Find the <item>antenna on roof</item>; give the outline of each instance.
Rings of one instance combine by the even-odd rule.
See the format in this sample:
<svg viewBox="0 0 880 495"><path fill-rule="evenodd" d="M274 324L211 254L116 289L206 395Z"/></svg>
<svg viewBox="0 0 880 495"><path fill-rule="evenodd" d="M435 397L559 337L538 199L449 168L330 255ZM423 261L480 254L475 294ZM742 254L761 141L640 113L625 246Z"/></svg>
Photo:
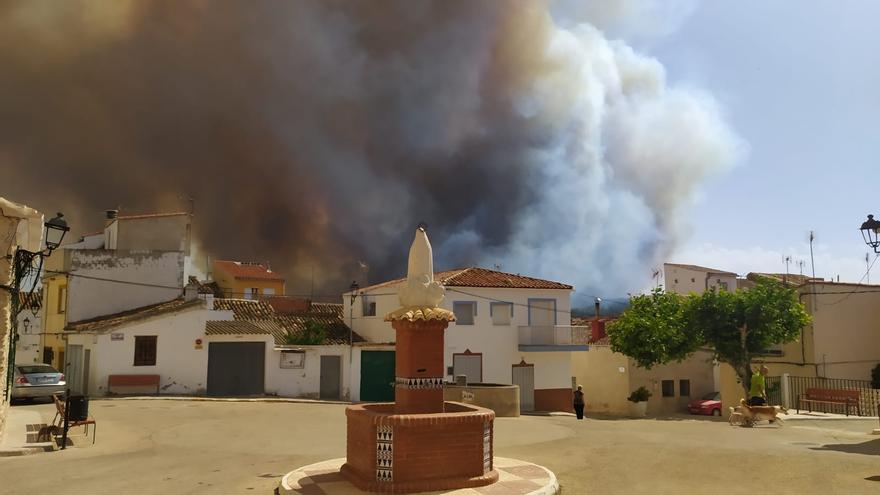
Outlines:
<svg viewBox="0 0 880 495"><path fill-rule="evenodd" d="M783 279L783 284L786 284L788 280L789 270L789 265L792 261L792 257L789 255L784 255L783 258L783 262L785 265L785 275Z"/></svg>
<svg viewBox="0 0 880 495"><path fill-rule="evenodd" d="M813 241L815 240L815 236L814 231L811 230L809 234L810 252L811 260L812 278L815 278L815 267L813 251Z"/></svg>

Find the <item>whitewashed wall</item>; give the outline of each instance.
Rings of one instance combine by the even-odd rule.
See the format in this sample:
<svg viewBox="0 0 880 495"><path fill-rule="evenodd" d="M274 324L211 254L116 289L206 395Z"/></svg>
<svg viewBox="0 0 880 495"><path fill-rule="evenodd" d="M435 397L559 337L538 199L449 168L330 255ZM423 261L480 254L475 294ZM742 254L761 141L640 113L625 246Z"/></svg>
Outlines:
<svg viewBox="0 0 880 495"><path fill-rule="evenodd" d="M285 369L280 367L281 353L281 348L276 348L272 345L267 345L266 366L266 379L265 386L267 394L288 397L318 399L320 390L320 366L321 356L340 356L341 368L341 378L340 389L341 399L346 400L350 397L350 376L349 345L297 346L283 346L289 349L301 349L305 351L304 368L297 368Z"/></svg>
<svg viewBox="0 0 880 495"><path fill-rule="evenodd" d="M42 347L41 342L42 322L41 313L39 312L35 315L29 309L24 309L19 314L17 318L18 322L17 326L18 330L19 338L16 344L15 365L42 363ZM24 322L25 317L29 319L30 323L26 333Z"/></svg>
<svg viewBox="0 0 880 495"><path fill-rule="evenodd" d="M207 381L208 342L204 334L206 320L233 320L231 311L210 311L203 307L195 307L178 312L116 328L105 334L72 334L68 336L68 345L80 344L91 351L88 391L90 395L103 395L107 393L108 376L119 374L160 374L160 392L170 394L205 394ZM135 337L139 335L157 335L157 357L155 366L133 366ZM196 349L195 339L203 339L202 349ZM111 334L123 334L123 340L112 340Z"/></svg>
<svg viewBox="0 0 880 495"><path fill-rule="evenodd" d="M509 384L512 379L511 367L524 359L529 363L537 360L535 371L535 388L562 388L570 386L571 374L571 355L567 352L519 352L518 327L529 325L528 308L529 299L556 299L557 325L570 325L571 291L555 289L449 288L441 306L452 311L455 301L473 301L477 303L477 311L473 325L459 325L451 322L446 332L444 355L445 366L453 366L453 355L469 350L473 353L482 353L482 382ZM366 292L355 300L353 318L350 314L350 298L347 293L343 298L345 320L352 323L353 330L369 341L377 343L394 342L395 333L390 323L384 321L384 315L398 308L399 302L397 295L399 285L382 287ZM494 326L490 314L490 304L494 300L514 303L510 325ZM377 302L376 316L362 316L362 301L364 296ZM360 360L356 349L354 360ZM359 361L354 367L359 370Z"/></svg>
<svg viewBox="0 0 880 495"><path fill-rule="evenodd" d="M180 252L168 252L152 251L148 252L93 250L67 250L64 256L70 256L67 269L74 275L70 277L68 292L67 322L75 322L168 301L182 295L184 268L184 254ZM134 283L130 284L104 281L95 278Z"/></svg>

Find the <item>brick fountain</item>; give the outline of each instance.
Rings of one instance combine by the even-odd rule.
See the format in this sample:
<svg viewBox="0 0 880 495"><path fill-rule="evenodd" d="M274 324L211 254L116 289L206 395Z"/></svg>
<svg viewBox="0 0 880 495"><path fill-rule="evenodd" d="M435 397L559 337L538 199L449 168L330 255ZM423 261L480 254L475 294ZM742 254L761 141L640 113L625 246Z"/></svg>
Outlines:
<svg viewBox="0 0 880 495"><path fill-rule="evenodd" d="M468 404L443 401L443 383L445 374L444 355L444 333L449 323L455 320L453 313L439 306L445 296L445 288L433 279L432 249L424 229L420 227L410 248L407 279L399 291L400 308L384 316L396 331L395 402L358 404L346 407L347 429L347 458L306 466L284 476L279 493L351 493L351 488L374 493L398 493L439 492L505 484L494 465L500 464L510 485L501 487L504 493L556 494L558 487L555 476L543 467L521 461L493 457L493 430L495 414L492 410Z"/></svg>

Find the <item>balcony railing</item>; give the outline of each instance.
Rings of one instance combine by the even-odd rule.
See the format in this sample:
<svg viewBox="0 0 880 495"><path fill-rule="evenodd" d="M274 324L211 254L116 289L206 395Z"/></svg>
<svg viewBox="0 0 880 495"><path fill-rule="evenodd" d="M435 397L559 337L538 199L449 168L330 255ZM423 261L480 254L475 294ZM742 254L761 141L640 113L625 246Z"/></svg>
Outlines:
<svg viewBox="0 0 880 495"><path fill-rule="evenodd" d="M589 326L533 326L519 326L519 347L521 351L533 350L537 351L544 350L586 350L591 330Z"/></svg>

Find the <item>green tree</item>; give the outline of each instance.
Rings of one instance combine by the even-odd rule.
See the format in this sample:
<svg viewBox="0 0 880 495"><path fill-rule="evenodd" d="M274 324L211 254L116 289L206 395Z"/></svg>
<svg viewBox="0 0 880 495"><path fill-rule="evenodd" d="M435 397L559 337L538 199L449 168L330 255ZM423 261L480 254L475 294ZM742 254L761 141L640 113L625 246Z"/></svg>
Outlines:
<svg viewBox="0 0 880 495"><path fill-rule="evenodd" d="M657 289L650 294L633 297L631 307L623 313L620 319L609 326L609 336L613 350L632 357L639 366L649 368L654 365L682 360L700 348L710 348L716 359L732 366L747 394L751 379L753 358L772 346L792 341L798 337L803 327L810 323L810 319L795 290L775 281L763 280L751 289L733 292L711 290L699 295L682 296Z"/></svg>
<svg viewBox="0 0 880 495"><path fill-rule="evenodd" d="M285 343L291 345L320 345L325 343L327 338L327 331L326 326L313 320L307 320L304 324L303 331L294 333L288 330L284 338Z"/></svg>

